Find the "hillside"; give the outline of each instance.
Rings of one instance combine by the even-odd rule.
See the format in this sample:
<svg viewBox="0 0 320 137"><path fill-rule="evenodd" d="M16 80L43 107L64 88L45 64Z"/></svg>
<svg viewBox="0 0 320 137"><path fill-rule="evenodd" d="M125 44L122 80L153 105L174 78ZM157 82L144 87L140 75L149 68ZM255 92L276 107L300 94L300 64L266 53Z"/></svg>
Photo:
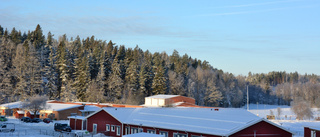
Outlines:
<svg viewBox="0 0 320 137"><path fill-rule="evenodd" d="M36 29L27 33L19 31L14 28L10 31L0 26L0 82L1 90L0 103L24 100L35 95L46 95L50 99L54 99L71 102L76 101L107 102L133 104L142 104L146 96L161 94L165 94L182 95L195 98L197 105L227 107L242 107L246 102L247 86L251 103L278 104L289 104L297 97L301 97L303 100L310 101L312 106L316 106L320 105L320 100L311 96L320 96L320 91L319 76L311 74L301 75L297 73L275 72L271 72L267 74L251 74L250 71L248 76L236 76L231 73L215 68L209 62L196 59L186 54L182 55L176 50L170 55L165 52L159 52L151 53L146 49L142 50L137 46L134 48L127 48L123 45L118 45L112 41L98 40L93 36L82 39L79 36L75 38L68 38L67 35L60 36L57 41L50 32L46 35L43 34L41 26L37 25ZM302 93L311 93L302 95Z"/></svg>

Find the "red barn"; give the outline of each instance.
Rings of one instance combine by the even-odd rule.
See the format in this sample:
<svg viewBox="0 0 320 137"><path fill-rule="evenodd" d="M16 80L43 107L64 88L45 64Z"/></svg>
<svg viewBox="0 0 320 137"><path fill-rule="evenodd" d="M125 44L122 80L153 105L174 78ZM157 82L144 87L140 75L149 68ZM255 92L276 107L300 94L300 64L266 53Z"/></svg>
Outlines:
<svg viewBox="0 0 320 137"><path fill-rule="evenodd" d="M319 128L309 127L304 127L304 137L320 137L320 128L318 127Z"/></svg>
<svg viewBox="0 0 320 137"><path fill-rule="evenodd" d="M20 119L23 117L24 117L25 111L19 110L14 113L15 118Z"/></svg>
<svg viewBox="0 0 320 137"><path fill-rule="evenodd" d="M40 113L38 112L37 111L36 116L34 116L34 112L30 111L26 111L26 114L25 112L24 116L29 117L32 119L35 118L39 118Z"/></svg>
<svg viewBox="0 0 320 137"><path fill-rule="evenodd" d="M104 108L86 117L87 121L87 131L95 133L103 133L109 136L117 136L121 137L125 135L143 132L163 135L166 137L198 137L202 136L211 137L217 137L219 136L228 137L292 137L292 132L286 129L281 126L268 121L269 120L262 119L247 111L242 109L221 109L217 110L208 108Z"/></svg>

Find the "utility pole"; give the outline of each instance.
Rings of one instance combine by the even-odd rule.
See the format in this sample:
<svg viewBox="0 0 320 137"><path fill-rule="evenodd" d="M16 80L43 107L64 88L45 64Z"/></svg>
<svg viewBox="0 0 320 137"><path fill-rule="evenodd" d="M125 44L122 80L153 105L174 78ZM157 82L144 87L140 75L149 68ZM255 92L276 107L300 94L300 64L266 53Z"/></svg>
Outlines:
<svg viewBox="0 0 320 137"><path fill-rule="evenodd" d="M249 97L248 84L247 87L247 111L249 111Z"/></svg>

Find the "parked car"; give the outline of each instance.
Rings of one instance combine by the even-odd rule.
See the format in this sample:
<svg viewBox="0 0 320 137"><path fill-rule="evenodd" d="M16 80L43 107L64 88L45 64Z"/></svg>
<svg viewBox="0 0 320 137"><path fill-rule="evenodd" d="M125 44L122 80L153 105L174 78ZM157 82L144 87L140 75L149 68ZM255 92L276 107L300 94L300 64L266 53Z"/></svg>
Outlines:
<svg viewBox="0 0 320 137"><path fill-rule="evenodd" d="M47 118L43 119L43 121L44 123L48 123L53 122L50 118Z"/></svg>
<svg viewBox="0 0 320 137"><path fill-rule="evenodd" d="M29 117L23 117L22 116L21 121L26 122L31 122L31 118Z"/></svg>
<svg viewBox="0 0 320 137"><path fill-rule="evenodd" d="M14 132L15 130L15 125L12 123L0 123L0 132Z"/></svg>
<svg viewBox="0 0 320 137"><path fill-rule="evenodd" d="M7 121L8 119L4 116L0 116L0 121Z"/></svg>
<svg viewBox="0 0 320 137"><path fill-rule="evenodd" d="M71 132L71 130L72 130L70 126L68 126L68 124L55 123L54 128L55 131L62 131Z"/></svg>
<svg viewBox="0 0 320 137"><path fill-rule="evenodd" d="M38 123L42 121L40 118L35 118L30 121L33 123Z"/></svg>

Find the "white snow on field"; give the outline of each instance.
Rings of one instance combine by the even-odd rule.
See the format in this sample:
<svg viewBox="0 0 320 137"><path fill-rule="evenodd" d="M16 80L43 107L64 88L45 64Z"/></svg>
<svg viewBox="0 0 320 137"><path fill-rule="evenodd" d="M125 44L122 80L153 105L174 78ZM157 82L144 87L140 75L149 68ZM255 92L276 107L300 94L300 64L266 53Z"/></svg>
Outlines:
<svg viewBox="0 0 320 137"><path fill-rule="evenodd" d="M270 109L276 117L276 120L270 120L273 122L280 125L289 130L295 133L294 137L303 137L304 132L303 134L304 127L320 127L320 121L315 121L314 119L302 120L296 120L296 118L295 114L291 111L290 106L265 105L263 104L250 104L249 107L249 112L259 116L259 117L266 118L267 115L270 115ZM18 119L12 118L14 117L9 117L7 122L5 123L14 123L15 125L15 132L11 133L0 133L0 137L58 137L60 133L54 131L54 123L64 123L68 124L68 120L65 120L55 121L52 123L47 124L42 122L38 123L26 123L22 122ZM314 117L319 117L320 115L320 110L319 110L315 108L313 109ZM279 118L277 116L277 108L280 107L281 109L281 114ZM100 135L94 135L94 137L99 137L104 135L98 134ZM243 108L246 109L246 106ZM70 137L68 136L64 135L67 137Z"/></svg>
<svg viewBox="0 0 320 137"><path fill-rule="evenodd" d="M10 136L17 137L49 137L56 136L58 133L54 131L54 124L55 122L64 123L68 123L68 121L66 120L54 121L54 123L46 123L42 122L38 123L26 123L19 120L21 119L9 118L8 117L8 121L1 123L14 123L15 125L15 130L12 134L12 132L6 133L0 133L0 136L3 137L12 137Z"/></svg>
<svg viewBox="0 0 320 137"><path fill-rule="evenodd" d="M0 122L1 123L14 123L15 127L15 131L14 132L10 132L4 133L6 132L0 132L0 137L62 137L75 137L75 134L77 134L84 137L105 137L104 135L100 133L95 135L92 135L83 131L78 131L74 130L70 133L66 133L66 132L63 133L54 131L54 123L60 123L67 124L70 122L67 120L63 120L53 121L53 123L42 123L44 122L36 123L26 123L19 120L21 119L12 118L14 117L9 117L7 122Z"/></svg>
<svg viewBox="0 0 320 137"><path fill-rule="evenodd" d="M293 135L298 137L300 136L303 136L304 132L304 127L320 127L320 121L316 121L315 119L316 117L320 117L320 109L316 108L312 108L314 118L305 120L296 120L296 116L291 110L290 106L284 106L286 105L281 106L275 105L255 104L250 104L249 107L249 112L253 113L253 114L257 115L262 118L265 118L272 113L270 112L272 111L276 118L276 120L270 120L273 122L283 126L284 127L297 134ZM281 113L279 118L277 109L278 107L281 108ZM243 108L245 109L248 107L244 106Z"/></svg>

